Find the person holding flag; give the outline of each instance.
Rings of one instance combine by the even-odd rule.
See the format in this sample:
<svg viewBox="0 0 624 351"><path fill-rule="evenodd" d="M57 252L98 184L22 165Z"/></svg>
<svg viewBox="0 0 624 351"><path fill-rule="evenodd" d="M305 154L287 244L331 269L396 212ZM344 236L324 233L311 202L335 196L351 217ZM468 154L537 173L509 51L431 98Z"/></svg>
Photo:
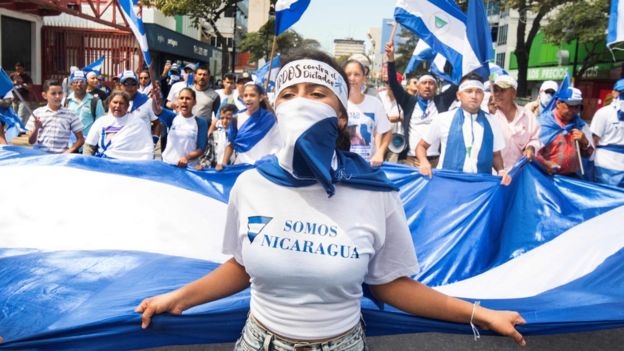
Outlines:
<svg viewBox="0 0 624 351"><path fill-rule="evenodd" d="M157 144L160 138L160 133L161 125L158 117L162 112L163 109L157 99L153 98L150 98L146 95L138 92L138 78L135 72L127 70L121 74L120 79L124 91L127 93L130 98L129 107L129 114L142 120L152 131L152 137L155 146ZM159 92L156 85L153 88L153 96L159 96Z"/></svg>
<svg viewBox="0 0 624 351"><path fill-rule="evenodd" d="M592 120L590 128L596 150L594 161L595 178L599 182L620 187L624 187L624 79L620 79L615 84L613 90L619 94L611 104L603 107L596 112Z"/></svg>
<svg viewBox="0 0 624 351"><path fill-rule="evenodd" d="M278 152L239 176L230 193L222 251L232 257L209 274L179 289L143 300L135 310L142 315L142 328L148 328L155 314L165 313L180 314L191 307L231 295L250 287L251 291L250 314L234 350L289 350L362 351L367 350L361 314L361 299L366 283L374 300L419 316L469 324L476 330L477 325L511 337L521 346L527 343L514 326L526 322L517 312L494 310L442 294L408 277L418 272L419 267L404 211L396 188L379 168L374 168L358 155L346 151L340 140L346 129L349 89L347 77L333 59L320 51L303 51L284 61L276 82L276 110L283 146ZM309 223L305 233L298 223ZM365 202L365 207L352 205Z"/></svg>
<svg viewBox="0 0 624 351"><path fill-rule="evenodd" d="M582 177L582 158L588 158L592 155L594 150L591 140L591 132L588 125L582 120L579 113L583 103L581 91L577 88L569 87L568 76L561 85L560 90L557 94L556 99L547 110L538 117L538 121L541 127L540 136L540 142L544 145L538 153L537 159L546 169L549 174L557 174L575 177Z"/></svg>

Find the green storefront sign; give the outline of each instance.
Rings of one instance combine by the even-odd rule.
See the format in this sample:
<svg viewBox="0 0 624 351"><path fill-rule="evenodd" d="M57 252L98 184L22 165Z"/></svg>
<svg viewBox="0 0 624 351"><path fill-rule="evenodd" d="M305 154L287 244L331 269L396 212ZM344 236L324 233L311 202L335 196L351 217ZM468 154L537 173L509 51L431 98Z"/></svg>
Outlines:
<svg viewBox="0 0 624 351"><path fill-rule="evenodd" d="M565 77L566 73L572 76L573 65L566 65L564 66L538 67L534 68L529 68L527 74L527 81L561 80ZM588 69L583 75L583 79L609 79L609 74L614 65L610 64L599 64ZM510 70L509 73L517 79L518 75L518 70ZM576 67L580 70L580 65Z"/></svg>

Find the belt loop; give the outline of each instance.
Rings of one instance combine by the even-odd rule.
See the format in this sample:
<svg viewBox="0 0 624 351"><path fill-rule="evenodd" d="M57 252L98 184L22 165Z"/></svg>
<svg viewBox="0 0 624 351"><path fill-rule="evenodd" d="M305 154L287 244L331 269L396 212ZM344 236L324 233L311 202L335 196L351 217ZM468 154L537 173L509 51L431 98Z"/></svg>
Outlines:
<svg viewBox="0 0 624 351"><path fill-rule="evenodd" d="M263 346L263 351L271 351L271 346L274 336L273 334L267 332L264 339Z"/></svg>

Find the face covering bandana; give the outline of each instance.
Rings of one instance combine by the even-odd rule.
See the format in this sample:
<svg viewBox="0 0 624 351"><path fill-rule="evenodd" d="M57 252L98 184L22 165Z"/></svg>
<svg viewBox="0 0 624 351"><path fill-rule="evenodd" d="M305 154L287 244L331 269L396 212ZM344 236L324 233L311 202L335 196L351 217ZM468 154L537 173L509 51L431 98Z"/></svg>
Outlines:
<svg viewBox="0 0 624 351"><path fill-rule="evenodd" d="M539 96L540 104L545 107L546 106L550 103L553 98L553 95L545 92L540 92Z"/></svg>
<svg viewBox="0 0 624 351"><path fill-rule="evenodd" d="M279 128L283 143L283 147L276 155L272 155L256 163L257 171L272 182L283 186L296 187L304 187L320 183L330 197L334 195L336 189L334 184L339 183L351 187L375 191L394 191L398 189L387 179L381 168L371 168L368 162L355 154L342 151L336 149L336 140L338 136L338 121L335 110L324 103L299 97L286 102L281 103L276 110Z"/></svg>
<svg viewBox="0 0 624 351"><path fill-rule="evenodd" d="M296 178L301 179L317 179L323 182L331 182L330 168L334 157L336 141L338 134L338 121L335 110L327 104L300 97L284 102L277 107L276 112L278 118L279 130L283 143L283 147L277 154L280 166Z"/></svg>

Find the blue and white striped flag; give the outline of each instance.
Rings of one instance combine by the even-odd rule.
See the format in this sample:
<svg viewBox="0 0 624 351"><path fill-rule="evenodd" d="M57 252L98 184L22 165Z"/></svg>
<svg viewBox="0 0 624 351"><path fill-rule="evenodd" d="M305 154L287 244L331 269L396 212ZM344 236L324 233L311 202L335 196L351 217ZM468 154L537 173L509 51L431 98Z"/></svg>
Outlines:
<svg viewBox="0 0 624 351"><path fill-rule="evenodd" d="M10 92L13 88L13 83L8 75L5 70L1 67L0 68L0 99L4 98L5 95Z"/></svg>
<svg viewBox="0 0 624 351"><path fill-rule="evenodd" d="M275 35L278 35L287 30L299 20L307 8L311 1L312 0L278 0L275 5Z"/></svg>
<svg viewBox="0 0 624 351"><path fill-rule="evenodd" d="M140 47L141 48L146 65L151 65L151 57L150 57L147 39L142 19L138 17L134 11L134 4L133 0L118 0L119 5L122 13L127 21L133 33L137 39Z"/></svg>
<svg viewBox="0 0 624 351"><path fill-rule="evenodd" d="M482 4L469 5L469 11L471 6L475 6L473 14L479 15L470 20L473 26L467 26L468 19L458 6L448 0L398 0L395 9L395 20L403 26L415 33L435 51L445 57L453 67L452 80L457 84L463 75L476 70L481 75L487 79L489 75L487 61L492 53L491 34L482 28L485 13L478 14L478 8L484 9Z"/></svg>
<svg viewBox="0 0 624 351"><path fill-rule="evenodd" d="M267 91L272 91L275 85L275 80L279 71L280 67L280 57L276 56L273 60L271 66L271 72L269 76L269 82L267 87ZM262 67L258 69L253 77L253 81L263 86L266 80L269 68L269 62Z"/></svg>
<svg viewBox="0 0 624 351"><path fill-rule="evenodd" d="M102 73L101 72L102 66L104 62L105 56L106 55L103 55L95 61L91 63L83 68L82 67L82 71L86 72L90 72L92 71L98 74Z"/></svg>
<svg viewBox="0 0 624 351"><path fill-rule="evenodd" d="M624 1L620 0L611 0L611 5L610 10L608 30L607 39L607 47L610 47L615 44L624 41Z"/></svg>
<svg viewBox="0 0 624 351"><path fill-rule="evenodd" d="M141 316L133 310L143 298L170 291L204 275L231 258L221 252L230 192L238 176L252 165L235 165L225 171L189 171L158 161L125 161L76 155L51 155L32 149L6 145L0 147L0 179L6 183L0 201L3 216L0 228L0 332L4 340L0 350L117 349L143 349L157 346L233 342L239 337L249 310L250 296L249 290L190 309L179 316L156 315L149 330L140 329ZM621 226L624 210L624 190L562 176L548 177L524 159L511 170L514 180L503 192L499 176L434 170L432 180L419 174L416 168L386 163L381 168L399 189L421 270L414 278L452 296L467 298L489 308L518 310L528 321L518 329L527 335L575 332L624 327L624 237ZM362 302L362 313L371 335L388 335L428 331L470 333L469 325L431 320L408 315L389 306L382 310L365 297ZM279 219L272 212L249 218L241 229L260 244L270 235L264 225ZM72 197L65 196L68 188L88 188L100 207L114 212L108 217L88 206L77 206ZM281 244L270 249L288 249L287 255L308 255L305 250ZM339 221L341 213L327 213L327 221ZM51 179L56 186L41 186Z"/></svg>
<svg viewBox="0 0 624 351"><path fill-rule="evenodd" d="M436 55L435 51L423 40L419 40L414 50L413 55L408 63L406 68L403 74L408 74L418 67L422 62L429 62L433 60Z"/></svg>

